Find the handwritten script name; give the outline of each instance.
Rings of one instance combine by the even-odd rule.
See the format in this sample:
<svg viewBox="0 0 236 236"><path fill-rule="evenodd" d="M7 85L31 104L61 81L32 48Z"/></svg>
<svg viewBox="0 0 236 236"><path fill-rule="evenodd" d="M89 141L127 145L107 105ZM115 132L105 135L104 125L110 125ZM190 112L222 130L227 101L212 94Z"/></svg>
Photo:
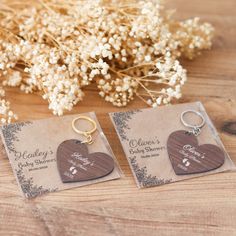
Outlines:
<svg viewBox="0 0 236 236"><path fill-rule="evenodd" d="M26 151L19 152L15 152L15 161L18 161L22 159L25 160L35 158L42 158L40 159L45 160L48 156L53 154L53 151L52 150L42 151L38 150L40 149L36 149L36 150L32 152Z"/></svg>
<svg viewBox="0 0 236 236"><path fill-rule="evenodd" d="M205 157L205 153L202 153L198 152L194 146L187 144L188 145L184 145L180 151L179 149L179 153L183 155L186 158L182 161L183 163L186 167L190 165L189 159L190 160L191 160L198 163L201 163L201 159L204 159Z"/></svg>
<svg viewBox="0 0 236 236"><path fill-rule="evenodd" d="M70 158L69 163L76 167L81 169L87 171L88 167L89 166L93 166L94 164L94 162L89 160L87 157L85 157L81 154L77 152L74 153L70 156L75 159L73 160L72 161ZM78 163L75 161L73 161L76 160L80 163Z"/></svg>
<svg viewBox="0 0 236 236"><path fill-rule="evenodd" d="M144 146L148 146L160 144L160 141L155 137L154 139L150 140L145 140L140 138L138 139L131 139L129 143L129 146L132 148L140 147Z"/></svg>

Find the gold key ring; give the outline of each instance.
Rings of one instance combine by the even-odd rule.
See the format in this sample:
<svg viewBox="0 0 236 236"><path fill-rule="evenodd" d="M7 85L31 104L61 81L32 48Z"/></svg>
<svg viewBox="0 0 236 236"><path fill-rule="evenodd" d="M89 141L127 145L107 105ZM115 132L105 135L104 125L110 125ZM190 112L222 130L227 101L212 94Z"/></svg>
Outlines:
<svg viewBox="0 0 236 236"><path fill-rule="evenodd" d="M91 134L95 132L97 128L97 126L96 122L92 119L86 116L80 116L78 117L74 119L73 119L72 123L72 127L73 129L76 133L84 135L86 138L86 140L84 141L82 141L82 143L86 143L91 144L93 143L93 140ZM85 120L90 122L93 126L93 128L91 130L87 131L82 131L77 128L76 129L75 122L79 120Z"/></svg>

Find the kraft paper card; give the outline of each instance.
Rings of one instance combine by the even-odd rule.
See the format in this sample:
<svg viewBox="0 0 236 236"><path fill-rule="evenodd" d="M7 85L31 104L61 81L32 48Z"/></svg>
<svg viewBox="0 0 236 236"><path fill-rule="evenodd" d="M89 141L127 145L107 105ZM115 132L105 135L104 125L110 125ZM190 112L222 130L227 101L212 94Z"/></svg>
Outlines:
<svg viewBox="0 0 236 236"><path fill-rule="evenodd" d="M150 187L173 182L230 170L235 170L235 166L231 160L224 147L214 126L210 120L203 106L200 102L184 104L173 105L152 109L146 109L123 112L110 113L111 119L114 125L137 184L139 188ZM194 130L197 134L190 133L191 129L185 126L181 120L181 115L186 112L185 120L187 124L200 124L205 121L204 125L199 129Z"/></svg>
<svg viewBox="0 0 236 236"><path fill-rule="evenodd" d="M68 189L115 179L120 178L121 172L106 138L96 118L95 113L91 112L82 115L92 118L97 123L97 129L93 135L93 144L82 144L77 140L84 140L84 137L73 130L71 124L73 119L80 115L74 115L17 123L2 126L1 131L2 140L4 145L13 170L23 195L28 198L32 198L41 195L45 193ZM85 130L89 129L91 124L82 119L79 124ZM101 163L104 165L101 168Z"/></svg>

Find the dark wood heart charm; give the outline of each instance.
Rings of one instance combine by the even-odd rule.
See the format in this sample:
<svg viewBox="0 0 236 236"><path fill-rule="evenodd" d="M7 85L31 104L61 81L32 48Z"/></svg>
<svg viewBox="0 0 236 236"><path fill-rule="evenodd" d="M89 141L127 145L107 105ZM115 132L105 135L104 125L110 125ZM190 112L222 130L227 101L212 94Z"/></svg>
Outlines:
<svg viewBox="0 0 236 236"><path fill-rule="evenodd" d="M103 177L109 174L113 171L114 167L114 162L112 157L107 154L101 152L97 152L89 154L88 152L88 148L86 144L82 143L78 140L73 139L71 140L67 140L60 144L57 150L57 164L61 179L63 183L83 181L91 180Z"/></svg>
<svg viewBox="0 0 236 236"><path fill-rule="evenodd" d="M216 169L223 165L225 158L224 152L217 146L212 144L208 144L198 145L198 141L196 135L188 134L185 130L180 130L172 133L169 137L167 143L167 149L171 163L176 174L179 175L194 174L201 173Z"/></svg>

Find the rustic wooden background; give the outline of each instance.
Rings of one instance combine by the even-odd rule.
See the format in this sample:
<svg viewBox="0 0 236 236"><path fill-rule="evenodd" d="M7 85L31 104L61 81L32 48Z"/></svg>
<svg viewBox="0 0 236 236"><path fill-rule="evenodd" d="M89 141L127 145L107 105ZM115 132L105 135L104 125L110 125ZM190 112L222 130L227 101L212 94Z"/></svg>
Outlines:
<svg viewBox="0 0 236 236"><path fill-rule="evenodd" d="M236 173L224 173L143 190L137 189L126 159L122 151L120 144L107 114L108 112L120 110L101 100L94 88L86 93L86 99L74 109L72 113L77 113L95 110L105 133L126 176L120 180L49 194L30 201L22 198L19 191L8 160L0 156L0 235L36 235L45 236L50 235L54 236L69 235L102 235L146 235L150 236L163 235L220 235L229 236L236 235ZM167 5L177 9L177 17L182 18L197 16L214 24L216 31L216 35L212 51L205 52L202 56L191 62L185 60L184 64L188 70L189 80L184 90L184 95L181 102L202 101L219 132L225 146L232 158L236 163L236 0L200 0L196 1L182 0L167 0ZM14 110L19 114L21 120L38 119L52 116L47 108L47 104L37 95L26 95L15 89L10 89L7 94L13 105ZM143 103L137 100L125 109L146 107ZM227 126L231 121L231 127Z"/></svg>

